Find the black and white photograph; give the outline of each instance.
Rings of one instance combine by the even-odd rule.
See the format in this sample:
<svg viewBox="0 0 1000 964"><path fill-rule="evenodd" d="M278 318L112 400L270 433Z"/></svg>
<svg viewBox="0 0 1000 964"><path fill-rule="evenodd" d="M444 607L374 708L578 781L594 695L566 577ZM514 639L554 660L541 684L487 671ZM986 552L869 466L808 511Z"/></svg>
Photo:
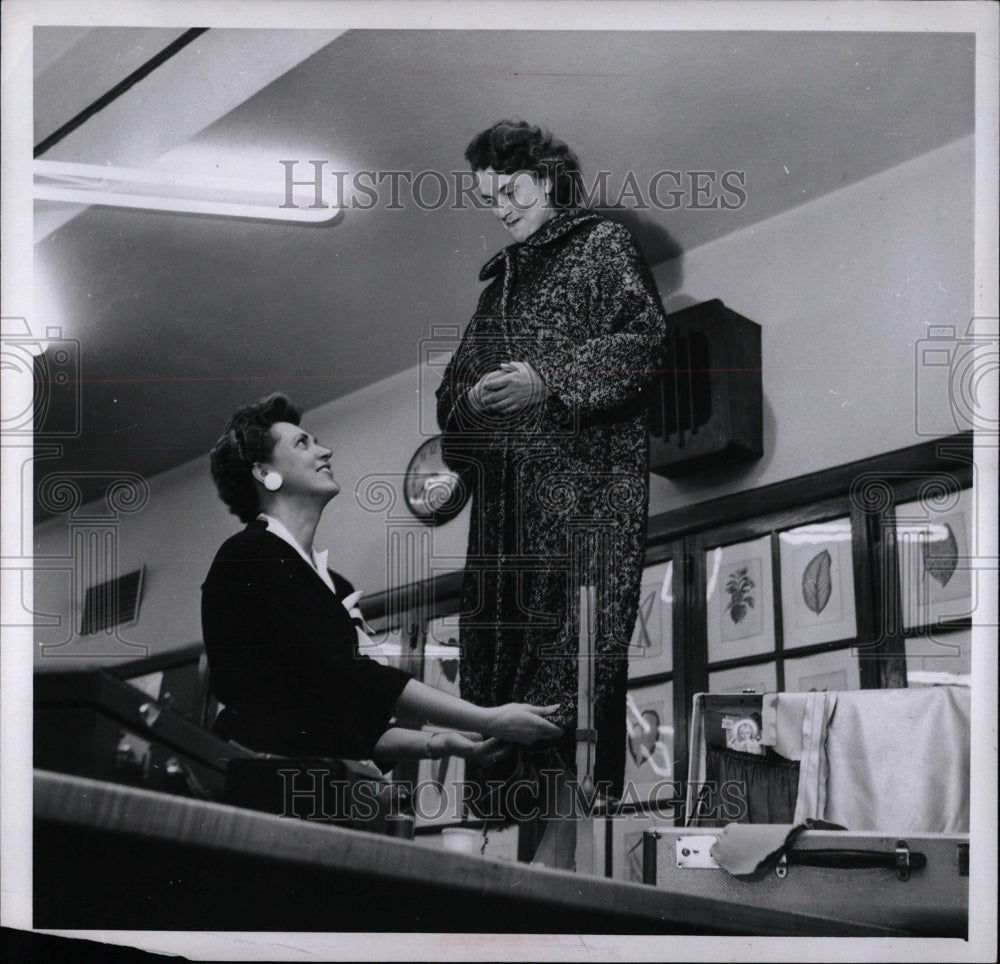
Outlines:
<svg viewBox="0 0 1000 964"><path fill-rule="evenodd" d="M194 960L992 960L996 958L998 333L998 8L981 0L746 0L429 0L10 0L2 5L2 581L0 863L3 938L18 955L140 951Z"/></svg>

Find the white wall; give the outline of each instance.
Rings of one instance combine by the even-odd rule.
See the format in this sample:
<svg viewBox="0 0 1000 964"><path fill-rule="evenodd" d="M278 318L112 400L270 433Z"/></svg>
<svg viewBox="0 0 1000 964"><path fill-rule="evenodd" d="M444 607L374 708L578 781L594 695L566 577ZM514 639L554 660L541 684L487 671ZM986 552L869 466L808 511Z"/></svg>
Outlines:
<svg viewBox="0 0 1000 964"><path fill-rule="evenodd" d="M973 312L973 140L969 137L683 255L681 289L672 295L661 285L668 311L715 297L761 326L765 433L763 458L743 470L729 471L714 481L700 474L694 481L652 478L651 511L662 511L912 445L927 437L917 433L917 399L921 396L920 429L941 436L970 427L953 421L938 369L917 368L917 341L926 338L928 326L952 325L964 332ZM668 276L669 266L658 266L658 281Z"/></svg>
<svg viewBox="0 0 1000 964"><path fill-rule="evenodd" d="M963 330L971 315L973 142L969 137L683 255L679 290L665 293L668 310L715 297L762 326L765 409L765 455L760 461L722 475L669 481L654 475L651 481L652 512L663 511L918 443L916 401L933 396L921 413L922 430L938 436L956 431L940 378L917 386L916 350L929 325L953 325ZM433 425L434 374L413 369L307 413L303 423L334 449L333 463L343 491L327 510L316 543L329 548L331 564L370 592L461 566L467 523L465 516L434 530L412 523L402 503L399 481L411 454ZM151 479L149 504L117 525L118 573L146 564L146 582L139 622L120 630L121 638L157 653L200 639L199 587L218 544L240 527L215 496L205 457ZM48 669L103 657L116 662L127 655L115 640L72 638L81 606L70 587L72 549L68 521L61 517L36 527L35 558L58 571L35 577L35 611L59 616L62 626L36 631L38 646L69 642L35 663ZM375 511L360 504L358 492L372 476L389 480L396 493L395 505ZM410 547L410 561L399 562L387 548L390 538ZM678 273L674 264L657 267L660 283Z"/></svg>

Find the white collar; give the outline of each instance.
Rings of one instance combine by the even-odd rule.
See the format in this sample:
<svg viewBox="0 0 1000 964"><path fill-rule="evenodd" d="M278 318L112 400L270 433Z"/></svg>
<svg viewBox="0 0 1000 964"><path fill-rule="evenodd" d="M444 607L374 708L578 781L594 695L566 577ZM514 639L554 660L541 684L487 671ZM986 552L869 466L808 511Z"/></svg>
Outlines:
<svg viewBox="0 0 1000 964"><path fill-rule="evenodd" d="M311 547L311 558L299 544L284 524L277 519L264 513L260 513L257 518L266 523L268 530L294 548L304 561L317 571L326 583L330 581L327 571L328 550L317 551Z"/></svg>
<svg viewBox="0 0 1000 964"><path fill-rule="evenodd" d="M365 620L357 604L363 592L357 590L341 600L327 568L328 550L318 551L311 549L312 559L310 559L285 526L278 519L261 512L256 519L265 522L269 531L293 547L303 560L314 569L326 585L342 603L352 618L359 621L361 630L368 635L374 635L374 631Z"/></svg>

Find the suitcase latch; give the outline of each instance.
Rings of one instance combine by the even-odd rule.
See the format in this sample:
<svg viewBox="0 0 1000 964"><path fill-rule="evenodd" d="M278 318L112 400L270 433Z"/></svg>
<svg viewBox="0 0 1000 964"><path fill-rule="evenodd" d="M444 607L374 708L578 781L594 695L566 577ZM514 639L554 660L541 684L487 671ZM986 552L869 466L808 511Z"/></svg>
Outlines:
<svg viewBox="0 0 1000 964"><path fill-rule="evenodd" d="M899 880L904 882L909 880L911 867L910 852L907 843L902 840L896 842L895 853L895 864L897 876Z"/></svg>
<svg viewBox="0 0 1000 964"><path fill-rule="evenodd" d="M717 869L719 865L710 853L711 846L718 841L718 837L714 835L701 835L699 836L681 836L676 839L676 860L678 868L693 869Z"/></svg>
<svg viewBox="0 0 1000 964"><path fill-rule="evenodd" d="M161 714L161 709L155 702L144 702L138 709L138 713L147 727L152 728L154 727Z"/></svg>

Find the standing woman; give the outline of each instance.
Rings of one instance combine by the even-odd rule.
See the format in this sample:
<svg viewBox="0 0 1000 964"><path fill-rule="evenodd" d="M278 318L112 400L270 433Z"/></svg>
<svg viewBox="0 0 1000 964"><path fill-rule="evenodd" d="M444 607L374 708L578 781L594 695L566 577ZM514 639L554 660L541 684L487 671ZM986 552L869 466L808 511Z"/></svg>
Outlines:
<svg viewBox="0 0 1000 964"><path fill-rule="evenodd" d="M595 781L620 796L624 771L627 650L637 612L648 505L648 440L646 392L659 368L666 323L656 286L628 230L581 206L583 180L571 149L542 129L517 121L501 121L476 136L465 150L481 195L515 241L486 263L479 276L488 286L437 391L438 415L448 463L472 481L473 497L460 627L462 697L489 707L513 700L562 706L554 720L569 730L566 740L527 753L535 770L559 770L563 815L575 757L579 587L596 585L598 614L593 694L598 735ZM562 867L573 866L571 824L549 818L535 859ZM478 770L482 781L510 777L501 765Z"/></svg>

